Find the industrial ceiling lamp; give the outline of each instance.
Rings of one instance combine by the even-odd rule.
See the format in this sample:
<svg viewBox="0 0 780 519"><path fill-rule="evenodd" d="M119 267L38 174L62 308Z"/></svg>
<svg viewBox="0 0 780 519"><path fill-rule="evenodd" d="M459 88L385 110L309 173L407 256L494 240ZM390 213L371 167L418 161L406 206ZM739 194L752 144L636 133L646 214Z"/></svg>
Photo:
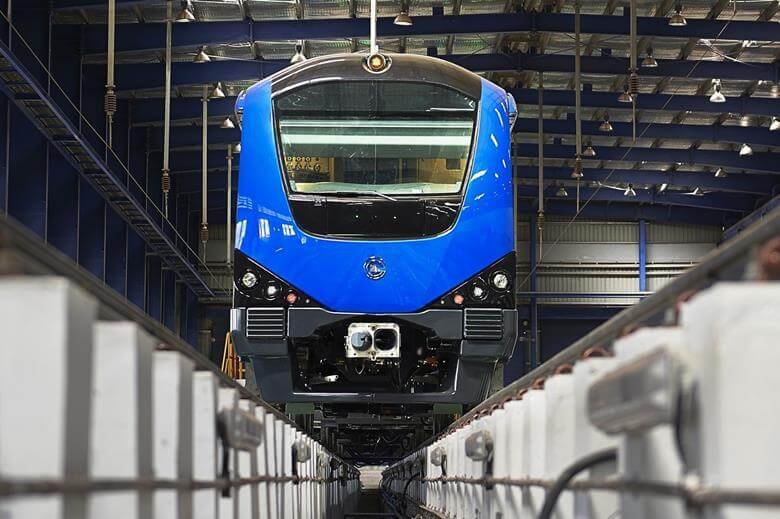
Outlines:
<svg viewBox="0 0 780 519"><path fill-rule="evenodd" d="M226 96L222 88L221 82L217 82L213 89L209 95L209 99L222 99L226 97Z"/></svg>
<svg viewBox="0 0 780 519"><path fill-rule="evenodd" d="M234 129L235 125L230 117L228 115L223 121L220 125L221 130L222 129Z"/></svg>
<svg viewBox="0 0 780 519"><path fill-rule="evenodd" d="M180 23L184 23L196 21L196 19L193 13L191 4L189 0L183 0L181 4L182 8L176 17L175 21Z"/></svg>
<svg viewBox="0 0 780 519"><path fill-rule="evenodd" d="M769 128L770 131L776 131L780 130L780 119L777 118L779 117L772 117L771 122Z"/></svg>
<svg viewBox="0 0 780 519"><path fill-rule="evenodd" d="M559 197L563 198L568 197L568 193L565 188L565 187L562 183L556 193L556 196Z"/></svg>
<svg viewBox="0 0 780 519"><path fill-rule="evenodd" d="M709 101L713 103L723 103L726 101L726 97L722 94L721 89L722 88L720 79L713 79L714 87L714 93L710 96Z"/></svg>
<svg viewBox="0 0 780 519"><path fill-rule="evenodd" d="M627 197L634 197L638 195L634 189L632 184L629 184L627 188L625 190L623 194Z"/></svg>
<svg viewBox="0 0 780 519"><path fill-rule="evenodd" d="M675 8L675 13L670 17L668 21L668 25L674 27L683 27L687 25L687 21L682 14L682 4L678 3Z"/></svg>
<svg viewBox="0 0 780 519"><path fill-rule="evenodd" d="M240 154L241 152L241 145L239 141L233 148L233 153L236 154Z"/></svg>
<svg viewBox="0 0 780 519"><path fill-rule="evenodd" d="M689 194L688 192L689 195L694 196L704 196L705 193L704 192L700 187L695 187Z"/></svg>
<svg viewBox="0 0 780 519"><path fill-rule="evenodd" d="M403 26L412 26L413 22L412 18L408 15L408 9L402 9L399 13L395 18L393 22L394 25Z"/></svg>
<svg viewBox="0 0 780 519"><path fill-rule="evenodd" d="M653 51L652 47L648 47L646 56L643 60L641 64L642 67L650 68L654 68L658 67L658 63L653 56Z"/></svg>
<svg viewBox="0 0 780 519"><path fill-rule="evenodd" d="M602 132L611 132L613 131L613 127L610 122L609 119L609 114L605 112L604 117L602 122L599 126L599 130Z"/></svg>
<svg viewBox="0 0 780 519"><path fill-rule="evenodd" d="M298 43L295 47L296 50L290 61L291 65L305 61L307 58L303 52L303 43Z"/></svg>
<svg viewBox="0 0 780 519"><path fill-rule="evenodd" d="M632 103L633 99L631 95L628 90L628 85L626 84L622 93L618 96L618 101L622 103Z"/></svg>
<svg viewBox="0 0 780 519"><path fill-rule="evenodd" d="M574 164L570 178L577 180L579 180L584 177L582 164L582 160L580 156L576 156Z"/></svg>
<svg viewBox="0 0 780 519"><path fill-rule="evenodd" d="M195 63L207 63L211 61L211 60L210 56L206 53L205 49L204 45L195 56L194 60L192 61Z"/></svg>
<svg viewBox="0 0 780 519"><path fill-rule="evenodd" d="M743 143L739 151L739 156L743 157L746 156L750 156L753 154L753 150L749 144L745 143Z"/></svg>
<svg viewBox="0 0 780 519"><path fill-rule="evenodd" d="M587 143L585 150L583 152L583 156L591 158L596 156L597 155L596 151L593 147L591 142L590 139Z"/></svg>
<svg viewBox="0 0 780 519"><path fill-rule="evenodd" d="M726 178L728 175L726 171L721 167L718 167L714 174L715 178Z"/></svg>

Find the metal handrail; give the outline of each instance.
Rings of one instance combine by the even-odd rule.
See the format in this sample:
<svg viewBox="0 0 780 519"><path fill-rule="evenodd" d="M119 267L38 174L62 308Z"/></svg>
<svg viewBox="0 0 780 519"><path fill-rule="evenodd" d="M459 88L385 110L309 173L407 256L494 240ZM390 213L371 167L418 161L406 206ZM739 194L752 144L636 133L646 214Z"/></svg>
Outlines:
<svg viewBox="0 0 780 519"><path fill-rule="evenodd" d="M700 289L717 280L739 279L743 276L748 257L753 248L773 237L780 235L780 206L732 240L715 249L702 258L701 262L688 270L656 292L624 310L538 367L496 393L466 413L436 437L430 439L421 446L428 445L463 425L479 414L516 396L520 391L530 388L534 381L552 375L559 366L576 362L586 350L595 347L610 348L612 342L629 326L641 323L661 322L664 314L669 308L674 308L677 298L687 291Z"/></svg>
<svg viewBox="0 0 780 519"><path fill-rule="evenodd" d="M45 74L50 84L55 85L61 95L78 115L79 121L84 121L86 125L104 146L106 153L111 155L124 171L127 179L141 193L147 209L151 206L154 214L159 215L161 221L166 223L175 236L176 242L183 245L186 253L191 253L195 260L195 265L210 277L213 283L216 278L204 261L202 261L196 251L190 247L186 240L179 232L136 179L122 160L110 146L66 92L27 41L17 29L4 11L0 9L0 16L8 25L10 29L23 44ZM81 133L81 124L77 133ZM9 45L8 48L9 52L13 52Z"/></svg>

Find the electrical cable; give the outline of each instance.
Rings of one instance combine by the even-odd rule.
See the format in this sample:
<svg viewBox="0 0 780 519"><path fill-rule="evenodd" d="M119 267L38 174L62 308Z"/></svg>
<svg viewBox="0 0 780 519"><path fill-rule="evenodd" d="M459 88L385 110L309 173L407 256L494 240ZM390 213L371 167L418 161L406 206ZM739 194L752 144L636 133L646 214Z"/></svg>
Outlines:
<svg viewBox="0 0 780 519"><path fill-rule="evenodd" d="M580 459L566 468L558 477L551 488L547 491L542 509L537 519L550 519L556 506L559 497L571 480L579 473L595 465L617 460L617 449L611 448L595 452Z"/></svg>

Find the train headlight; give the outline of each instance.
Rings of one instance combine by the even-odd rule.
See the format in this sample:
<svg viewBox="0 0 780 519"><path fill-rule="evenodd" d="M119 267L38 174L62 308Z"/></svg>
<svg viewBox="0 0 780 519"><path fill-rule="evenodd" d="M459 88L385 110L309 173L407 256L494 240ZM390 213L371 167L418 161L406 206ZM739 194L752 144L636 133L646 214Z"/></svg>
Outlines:
<svg viewBox="0 0 780 519"><path fill-rule="evenodd" d="M258 280L257 276L253 272L249 271L243 275L241 279L241 283L245 288L250 289L257 285Z"/></svg>
<svg viewBox="0 0 780 519"><path fill-rule="evenodd" d="M491 278L491 282L494 287L499 290L506 290L509 285L509 278L507 274L503 271L498 271L493 274Z"/></svg>
<svg viewBox="0 0 780 519"><path fill-rule="evenodd" d="M364 64L364 68L369 72L376 74L381 73L387 70L390 66L391 62L390 58L379 53L375 53L368 56Z"/></svg>
<svg viewBox="0 0 780 519"><path fill-rule="evenodd" d="M271 299L275 299L279 295L280 291L280 287L274 282L269 282L265 289L265 294L266 298Z"/></svg>
<svg viewBox="0 0 780 519"><path fill-rule="evenodd" d="M488 290L486 285L481 280L477 280L477 281L473 283L470 291L472 297L476 300L482 300L486 298L488 294Z"/></svg>

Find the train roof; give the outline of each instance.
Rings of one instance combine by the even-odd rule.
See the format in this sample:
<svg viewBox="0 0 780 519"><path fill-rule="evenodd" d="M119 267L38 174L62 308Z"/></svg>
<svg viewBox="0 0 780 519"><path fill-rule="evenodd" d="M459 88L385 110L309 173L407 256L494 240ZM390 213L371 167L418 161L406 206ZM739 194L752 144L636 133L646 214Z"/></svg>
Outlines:
<svg viewBox="0 0 780 519"><path fill-rule="evenodd" d="M391 65L384 73L372 73L365 69L363 65L367 53L346 53L321 56L291 66L266 79L272 84L272 96L308 84L325 80L338 80L349 81L372 80L406 82L422 82L443 85L456 89L473 98L480 98L483 79L478 75L453 63L433 57L409 54L382 53L391 60Z"/></svg>

